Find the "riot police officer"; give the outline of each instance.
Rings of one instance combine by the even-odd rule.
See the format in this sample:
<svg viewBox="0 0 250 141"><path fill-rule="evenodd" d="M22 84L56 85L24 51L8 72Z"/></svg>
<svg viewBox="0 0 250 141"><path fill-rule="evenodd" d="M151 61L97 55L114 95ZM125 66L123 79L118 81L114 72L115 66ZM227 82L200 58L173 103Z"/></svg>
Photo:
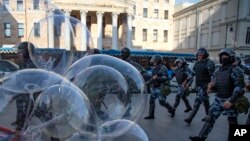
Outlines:
<svg viewBox="0 0 250 141"><path fill-rule="evenodd" d="M124 47L123 49L122 47L121 54L122 60L123 60L129 63L135 67L141 74L143 74L145 70L141 65L133 61L130 57L130 49L126 47Z"/></svg>
<svg viewBox="0 0 250 141"><path fill-rule="evenodd" d="M121 56L122 60L123 60L134 66L139 72L143 75L144 71L145 73L145 69L139 64L133 61L130 57L130 49L126 47L123 47L121 50ZM130 94L128 98L129 100L129 104L128 108L129 107L127 111L124 115L124 117L129 117L130 115L130 113L132 109L131 102L132 104ZM128 88L132 91L134 89L132 88ZM145 80L145 77L143 76L144 77Z"/></svg>
<svg viewBox="0 0 250 141"><path fill-rule="evenodd" d="M205 119L205 122L198 136L191 137L189 138L193 141L204 141L209 133L212 129L215 122L224 110L227 114L228 118L228 122L231 124L237 124L237 116L238 114L234 104L240 96L241 97L244 93L244 89L245 85L244 80L244 76L243 72L238 66L234 66L233 63L235 60L235 53L232 49L226 48L227 49L222 49L219 54L219 58L221 65L220 67L216 69L212 76L211 81L208 85L207 93L211 93L212 89L216 92L215 99L212 104L209 110L209 112Z"/></svg>
<svg viewBox="0 0 250 141"><path fill-rule="evenodd" d="M234 65L238 66L243 70L244 74L248 75L249 77L250 80L250 69L249 69L244 65L240 62L242 62L240 57L238 56L236 56L235 59Z"/></svg>
<svg viewBox="0 0 250 141"><path fill-rule="evenodd" d="M28 107L28 103L30 102L28 94L21 94L16 97L13 98L13 100L16 100L16 106L17 110L16 117L16 121L11 124L14 125L15 125L17 130L21 130L23 128L26 117ZM23 42L17 45L18 52L17 56L18 55L20 69L35 68L35 66L32 61L30 57L29 51L28 48L29 45L31 50L35 49L34 48L34 45L31 43L27 42ZM39 95L35 94L35 98Z"/></svg>
<svg viewBox="0 0 250 141"><path fill-rule="evenodd" d="M190 80L187 79L190 74L192 73L190 69L187 67L186 60L182 57L180 57L176 59L175 62L176 67L173 72L172 78L175 77L178 84L178 93L176 95L175 102L173 106L174 109L176 109L180 102L180 98L181 99L184 101L186 108L187 109L183 112L188 112L192 110L192 109L187 98L187 96L189 93L189 85L186 85Z"/></svg>
<svg viewBox="0 0 250 141"><path fill-rule="evenodd" d="M248 75L248 81L246 83L246 88L249 88L250 84L249 85L250 77L250 69L249 69L244 65L241 63L241 59L238 55L237 57L236 55L234 65L238 66L242 69L244 74L247 75ZM246 120L246 124L249 125L250 125L250 113L249 111L248 116Z"/></svg>
<svg viewBox="0 0 250 141"><path fill-rule="evenodd" d="M152 71L152 76L150 81L149 79L149 82L151 86L151 93L150 100L149 115L144 118L145 119L154 119L155 105L155 100L158 98L160 105L163 106L168 109L168 112L171 113L171 117L174 117L175 113L175 111L173 107L170 104L166 102L166 95L164 95L162 94L160 89L165 85L169 85L168 82L168 70L165 65L162 64L163 61L160 55L155 55L151 58L150 63L152 63L154 67Z"/></svg>
<svg viewBox="0 0 250 141"><path fill-rule="evenodd" d="M208 114L209 106L210 106L209 102L209 98L206 92L207 88L207 85L210 81L210 79L215 69L215 65L214 62L209 59L209 55L206 49L202 48L199 48L196 52L196 56L198 60L195 62L192 73L189 77L189 79L195 76L196 76L196 80L197 96L195 100L193 108L188 118L187 117L184 121L189 124L191 123L199 108L202 102L204 105L206 114ZM189 84L190 86L192 82L189 82ZM205 120L203 119L202 119L203 121Z"/></svg>

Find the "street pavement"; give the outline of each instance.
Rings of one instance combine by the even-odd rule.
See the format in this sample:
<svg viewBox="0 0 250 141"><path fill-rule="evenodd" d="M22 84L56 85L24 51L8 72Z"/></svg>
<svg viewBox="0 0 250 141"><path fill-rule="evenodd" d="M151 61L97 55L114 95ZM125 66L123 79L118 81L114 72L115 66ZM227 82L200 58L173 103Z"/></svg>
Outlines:
<svg viewBox="0 0 250 141"><path fill-rule="evenodd" d="M205 114L204 106L201 104L200 108L191 125L187 125L183 120L188 117L188 113L184 113L185 107L184 102L181 100L180 104L176 111L175 117L171 119L170 115L164 107L160 106L158 101L156 101L155 118L154 120L145 120L144 117L148 115L149 103L147 103L145 110L140 117L137 122L144 130L148 136L149 140L150 141L189 141L189 136L193 136L198 134L204 122L201 121L202 118L204 118ZM228 134L228 127L227 116L221 115L216 122L212 131L208 136L207 141L226 141ZM1 117L0 124L7 126L5 121L15 121L15 112L6 114L2 113ZM140 141L135 138L128 136L128 137L124 135L113 140L116 141ZM176 93L172 93L167 97L167 101L172 105L174 104L175 98ZM240 124L244 124L246 120L246 114L240 114L238 119ZM195 99L195 93L191 93L188 98L192 106ZM210 102L212 102L214 98L214 94L210 94ZM244 95L250 100L250 94L249 92ZM15 108L15 102L13 102L9 108ZM135 134L139 135L139 133L132 131ZM150 95L148 93L148 100ZM5 110L8 111L10 110Z"/></svg>
<svg viewBox="0 0 250 141"><path fill-rule="evenodd" d="M205 117L205 112L204 107L202 104L197 114L192 121L191 125L187 125L183 120L188 117L188 113L184 113L185 107L184 103L181 99L180 105L178 107L174 118L171 118L170 115L164 107L160 106L158 101L156 101L155 118L154 120L145 120L144 117L148 115L149 102L146 107L147 107L141 117L137 122L145 131L149 138L149 141L189 141L189 136L193 136L197 135L202 127L204 122L200 120ZM226 141L228 134L228 127L227 116L221 115L216 122L212 130L208 136L207 141ZM175 98L176 93L172 93L167 97L167 101L172 105L174 104ZM246 120L247 114L240 114L238 118L239 124L244 124ZM196 96L195 93L191 93L188 98L192 107ZM210 102L211 104L214 98L214 94L210 94ZM246 93L245 95L250 101L250 93Z"/></svg>

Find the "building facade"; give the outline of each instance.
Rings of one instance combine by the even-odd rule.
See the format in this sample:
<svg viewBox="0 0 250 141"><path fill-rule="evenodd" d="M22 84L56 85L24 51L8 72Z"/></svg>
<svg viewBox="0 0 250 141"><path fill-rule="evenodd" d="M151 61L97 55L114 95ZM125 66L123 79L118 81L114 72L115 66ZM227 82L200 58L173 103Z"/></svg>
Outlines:
<svg viewBox="0 0 250 141"><path fill-rule="evenodd" d="M66 36L59 38L59 41L56 41L58 37L54 37L58 30L48 25L55 24L56 20L55 18L47 22L48 28L46 31L38 22L47 16L51 16L57 12L55 9L62 11L66 16L70 16L75 18L88 27L91 34L94 48L105 49L120 49L126 46L133 49L171 50L172 50L172 31L173 22L172 18L173 10L174 0L139 0L135 1L129 0L93 0L89 1L69 0L51 0L53 5L46 3L46 0L1 0L0 5L0 31L5 34L0 34L0 46L9 45L14 45L23 41L28 41L33 34L41 38L40 44L44 43L50 48L56 47L57 48L64 48L61 44L68 44L71 46L67 49L86 50L87 45L80 45L77 43L73 43L70 41L72 37L68 36L69 31L66 19L62 25L63 33L58 36ZM85 37L84 32L80 32L78 35ZM74 32L78 32L78 29L74 29ZM84 43L81 39L79 42ZM51 6L55 8L47 8ZM45 37L41 35L47 35Z"/></svg>
<svg viewBox="0 0 250 141"><path fill-rule="evenodd" d="M203 1L174 13L173 17L174 19L174 45L173 47L175 51L180 52L195 52L198 48L202 47L207 49L210 53L211 58L217 60L219 51L223 48L234 48L237 54L242 57L250 57L250 0L204 0Z"/></svg>

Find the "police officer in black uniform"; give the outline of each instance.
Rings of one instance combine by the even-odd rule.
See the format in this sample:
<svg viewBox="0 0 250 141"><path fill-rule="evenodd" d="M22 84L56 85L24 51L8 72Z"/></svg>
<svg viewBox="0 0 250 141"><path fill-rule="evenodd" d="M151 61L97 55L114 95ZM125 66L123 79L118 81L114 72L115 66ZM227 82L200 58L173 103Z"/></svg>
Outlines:
<svg viewBox="0 0 250 141"><path fill-rule="evenodd" d="M168 112L171 113L171 117L174 117L175 113L175 111L173 107L167 102L166 101L166 95L163 95L160 90L163 85L169 85L168 74L168 70L165 65L162 64L163 61L160 55L155 55L151 58L150 62L154 67L152 73L152 79L147 82L151 84L151 95L150 100L149 115L144 118L145 119L154 119L155 105L155 100L158 98L160 105L163 106L168 109Z"/></svg>
<svg viewBox="0 0 250 141"><path fill-rule="evenodd" d="M195 100L193 108L188 118L187 117L184 121L189 124L191 123L199 108L202 102L204 105L206 114L208 114L209 106L210 106L209 102L209 98L206 91L207 91L207 85L210 81L210 79L215 69L215 65L214 62L209 59L209 55L206 49L202 48L201 48L197 50L196 55L197 59L198 59L194 65L193 71L192 75L189 76L189 80L190 79L195 76L196 76L196 86L198 93L197 91L197 96ZM190 80L189 85L193 84L192 83ZM203 119L202 119L203 121L205 120Z"/></svg>
<svg viewBox="0 0 250 141"><path fill-rule="evenodd" d="M244 75L242 70L237 66L233 65L233 63L235 60L235 53L232 49L226 48L227 49L222 49L219 54L219 59L222 66L216 69L212 76L211 81L208 85L208 87L207 92L210 93L213 89L216 93L214 101L209 110L209 112L205 119L205 122L198 136L191 137L189 138L193 141L204 141L209 133L212 129L215 122L219 117L224 110L227 113L228 119L229 124L237 124L237 117L238 113L237 110L234 105L239 97L241 97L244 93L244 89L245 85L244 80Z"/></svg>

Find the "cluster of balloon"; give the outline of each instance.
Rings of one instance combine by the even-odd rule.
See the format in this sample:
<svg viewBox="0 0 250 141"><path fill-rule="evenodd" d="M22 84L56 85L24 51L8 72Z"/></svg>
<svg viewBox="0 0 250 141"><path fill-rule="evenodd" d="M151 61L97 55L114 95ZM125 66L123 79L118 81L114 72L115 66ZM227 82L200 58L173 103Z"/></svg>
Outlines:
<svg viewBox="0 0 250 141"><path fill-rule="evenodd" d="M89 31L85 25L75 18L71 17L47 0L41 0L41 11L45 11L46 17L36 22L30 33L27 46L30 59L38 69L24 69L13 73L0 79L0 139L20 141L49 141L55 139L61 139L69 141L86 140L118 140L120 135L133 136L137 140L148 141L146 133L136 123L137 120L144 111L147 99L145 83L140 73L131 65L117 58L105 55L92 55L76 54L71 50L77 50L85 52L94 47L92 38Z"/></svg>
<svg viewBox="0 0 250 141"><path fill-rule="evenodd" d="M137 121L137 120L144 111L147 100L146 92L146 88L144 80L137 69L128 63L117 58L107 55L98 54L87 56L79 60L72 65L66 73L66 79L70 80L82 90L87 96L93 104L97 107L96 111L99 118L98 122L98 127L106 122L114 120L119 120L125 119L133 121ZM109 133L112 134L116 134L125 133L127 129L129 129L132 124L126 124L127 128L119 128L121 129L112 131L118 133ZM125 87L123 87L127 85L128 87L127 92ZM99 98L92 98L94 97L101 97ZM112 99L109 102L108 99ZM112 111L111 113L108 111Z"/></svg>
<svg viewBox="0 0 250 141"><path fill-rule="evenodd" d="M98 129L92 125L96 125L96 118L88 99L82 91L62 76L52 72L40 69L25 69L16 72L6 77L1 80L1 100L6 102L1 103L0 120L0 125L8 128L12 131L17 130L21 132L22 137L26 140L35 140L43 138L45 135L54 138L64 138L72 135L78 131L87 135L94 135L97 133L93 133ZM92 130L89 130L88 127L92 127ZM17 117L15 118L8 118L10 117Z"/></svg>

